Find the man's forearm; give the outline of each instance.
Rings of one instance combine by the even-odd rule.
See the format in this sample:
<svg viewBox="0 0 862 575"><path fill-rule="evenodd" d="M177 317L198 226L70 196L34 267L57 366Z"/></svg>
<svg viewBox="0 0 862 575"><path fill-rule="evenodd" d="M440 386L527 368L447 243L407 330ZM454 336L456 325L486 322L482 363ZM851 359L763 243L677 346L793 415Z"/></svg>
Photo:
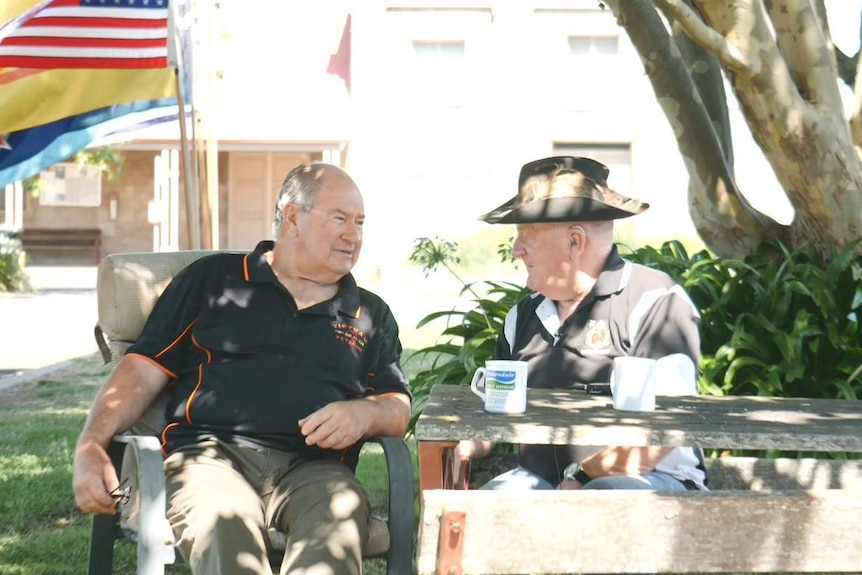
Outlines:
<svg viewBox="0 0 862 575"><path fill-rule="evenodd" d="M588 457L581 462L582 470L592 478L610 475L635 474L642 474L650 471L667 455L675 448L669 447L608 447Z"/></svg>
<svg viewBox="0 0 862 575"><path fill-rule="evenodd" d="M141 416L168 380L168 376L147 360L137 356L125 356L117 365L95 399L79 439L78 444L92 442L106 447L114 435L131 427Z"/></svg>
<svg viewBox="0 0 862 575"><path fill-rule="evenodd" d="M371 420L364 438L380 436L401 436L405 434L409 423L411 413L410 398L402 393L389 393L365 398L359 401L366 402L370 410Z"/></svg>

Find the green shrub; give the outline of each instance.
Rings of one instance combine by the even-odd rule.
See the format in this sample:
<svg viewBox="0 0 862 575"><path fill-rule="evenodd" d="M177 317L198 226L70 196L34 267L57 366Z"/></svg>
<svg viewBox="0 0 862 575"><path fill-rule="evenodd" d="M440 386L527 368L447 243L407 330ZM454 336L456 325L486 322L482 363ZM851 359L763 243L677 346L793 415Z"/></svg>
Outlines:
<svg viewBox="0 0 862 575"><path fill-rule="evenodd" d="M859 321L862 313L862 258L853 257L853 249L862 238L826 262L816 251L807 248L791 252L778 242L768 242L744 261L714 258L704 250L690 257L677 242L667 242L658 249L646 247L627 254L628 258L665 271L683 285L702 314L700 388L702 393L717 395L750 395L858 399L862 394L862 332Z"/></svg>
<svg viewBox="0 0 862 575"><path fill-rule="evenodd" d="M492 357L498 333L502 328L506 313L527 292L526 288L507 282L484 281L468 283L464 281L454 268L460 261L457 244L436 238L421 238L416 240L410 261L421 265L426 275L442 267L463 283L459 296L466 298L467 310L457 308L430 313L420 321L417 328L439 320L445 322L436 344L415 351L406 358L405 363L423 365L410 379L411 390L414 396L413 415L409 428L411 433L416 420L424 408L432 386L439 384L468 384L476 367Z"/></svg>
<svg viewBox="0 0 862 575"><path fill-rule="evenodd" d="M690 257L681 242L669 241L656 248L644 246L624 255L629 259L666 272L684 287L702 314L702 333L699 387L703 394L815 397L857 399L862 395L862 258L853 256L854 243L826 262L813 250L804 249L792 253L779 243L765 243L758 252L742 261L716 258L703 249ZM434 321L445 321L436 344L414 351L410 358L420 358L423 366L410 381L414 396L414 415L410 430L425 404L431 387L437 383L467 385L476 366L491 358L506 313L528 290L514 284L492 281L464 283L454 268L459 264L457 243L422 238L415 243L411 261L422 265L426 275L442 267L461 281L463 301L451 309L435 312L422 319L420 327ZM505 258L508 250L500 249L498 253Z"/></svg>
<svg viewBox="0 0 862 575"><path fill-rule="evenodd" d="M26 254L20 249L20 243L16 237L6 234L0 233L0 292L10 292L25 291L29 289L29 282L25 270Z"/></svg>

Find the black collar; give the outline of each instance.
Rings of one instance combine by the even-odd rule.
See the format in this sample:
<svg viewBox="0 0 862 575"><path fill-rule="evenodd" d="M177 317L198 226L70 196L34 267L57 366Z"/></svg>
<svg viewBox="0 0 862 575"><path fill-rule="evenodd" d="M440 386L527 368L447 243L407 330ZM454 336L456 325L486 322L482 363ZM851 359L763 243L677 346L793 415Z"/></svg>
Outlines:
<svg viewBox="0 0 862 575"><path fill-rule="evenodd" d="M275 242L267 239L258 243L255 249L244 258L244 273L247 281L257 283L268 283L281 285L279 281L264 255L274 248ZM339 280L337 293L328 303L329 309L356 318L360 316L360 298L359 289L352 274L348 273Z"/></svg>

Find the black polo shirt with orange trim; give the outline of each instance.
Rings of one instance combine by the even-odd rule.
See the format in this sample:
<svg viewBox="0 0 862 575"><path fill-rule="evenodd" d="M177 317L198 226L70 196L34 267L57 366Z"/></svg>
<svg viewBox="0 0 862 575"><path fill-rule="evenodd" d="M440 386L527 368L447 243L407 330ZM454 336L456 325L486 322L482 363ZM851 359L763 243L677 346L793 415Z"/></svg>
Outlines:
<svg viewBox="0 0 862 575"><path fill-rule="evenodd" d="M338 458L354 468L361 444L342 453L306 446L297 421L330 402L394 392L410 395L400 363L401 348L397 324L387 304L375 294L358 287L350 274L341 279L335 298L299 311L292 296L278 281L263 255L274 246L268 241L260 243L251 254L220 253L201 258L176 275L157 302L141 334L128 352L149 358L174 377L173 392L166 409L167 425L161 436L165 453L213 435L229 442L301 452L310 458Z"/></svg>

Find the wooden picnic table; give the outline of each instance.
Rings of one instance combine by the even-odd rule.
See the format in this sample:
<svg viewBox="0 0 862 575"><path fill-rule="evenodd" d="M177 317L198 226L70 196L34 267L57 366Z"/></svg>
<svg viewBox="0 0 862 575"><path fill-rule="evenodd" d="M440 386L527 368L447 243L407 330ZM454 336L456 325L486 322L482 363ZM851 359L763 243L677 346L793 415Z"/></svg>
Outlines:
<svg viewBox="0 0 862 575"><path fill-rule="evenodd" d="M655 412L615 411L609 397L589 395L579 390L528 389L528 406L525 414L503 415L484 412L482 401L465 386L435 386L414 430L418 444L422 509L417 548L417 575L471 575L537 573L593 573L862 572L862 534L857 527L862 507L862 466L860 460L727 458L709 460L710 476L715 469L760 473L742 488L730 486L708 491L660 492L633 490L581 490L497 491L453 489L452 472L458 464L451 457L458 440L469 439L518 444L657 446L699 446L707 448L817 452L862 452L862 405L859 401L797 398L685 396L657 397Z"/></svg>
<svg viewBox="0 0 862 575"><path fill-rule="evenodd" d="M484 412L482 401L465 386L439 385L432 389L428 402L415 427L419 457L421 490L444 487L444 466L447 455L460 439L469 439L518 444L618 445L625 446L695 446L730 449L831 452L862 452L862 404L855 401L824 399L739 396L670 396L657 398L655 412L627 412L613 409L610 396L587 395L584 391L556 389L528 389L528 405L525 414L505 415Z"/></svg>

